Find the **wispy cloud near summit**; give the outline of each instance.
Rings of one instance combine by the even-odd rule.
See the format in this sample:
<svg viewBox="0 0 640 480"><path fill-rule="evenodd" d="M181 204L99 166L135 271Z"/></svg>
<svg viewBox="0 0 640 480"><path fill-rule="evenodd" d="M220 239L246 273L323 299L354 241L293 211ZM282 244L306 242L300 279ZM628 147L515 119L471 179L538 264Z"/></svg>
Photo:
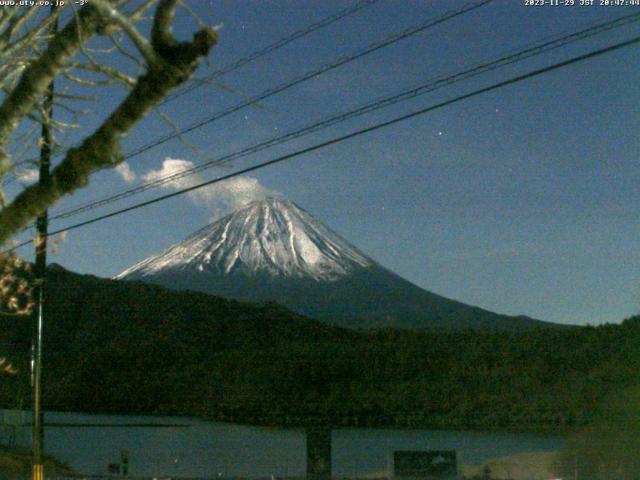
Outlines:
<svg viewBox="0 0 640 480"><path fill-rule="evenodd" d="M233 211L255 200L261 200L267 197L279 197L281 194L262 185L257 178L247 176L243 176L230 179L192 191L187 194L189 199L196 205L210 209L214 217ZM163 161L161 168L147 172L141 178L146 182L154 181L183 171L194 167L194 163L189 160L168 158ZM201 183L206 180L199 175L193 174L162 186L164 189L178 190Z"/></svg>

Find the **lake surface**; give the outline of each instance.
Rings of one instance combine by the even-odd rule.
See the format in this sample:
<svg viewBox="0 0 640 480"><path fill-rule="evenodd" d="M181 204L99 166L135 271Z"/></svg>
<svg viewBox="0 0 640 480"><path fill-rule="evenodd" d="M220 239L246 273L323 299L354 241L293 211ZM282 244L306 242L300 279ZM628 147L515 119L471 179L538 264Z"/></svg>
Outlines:
<svg viewBox="0 0 640 480"><path fill-rule="evenodd" d="M45 451L70 465L77 471L84 474L105 474L109 463L119 463L121 450L129 451L129 475L200 477L229 476L263 477L268 476L304 476L306 439L303 430L266 428L205 421L183 417L124 416L47 412L44 423L52 424L45 429ZM565 440L560 437L529 434L387 429L337 429L332 434L332 468L334 476L359 476L386 472L391 453L395 450L457 450L459 464L475 463L520 452L558 450ZM22 427L16 433L16 442L27 447L30 442L30 427ZM2 440L6 440L9 430L0 430Z"/></svg>

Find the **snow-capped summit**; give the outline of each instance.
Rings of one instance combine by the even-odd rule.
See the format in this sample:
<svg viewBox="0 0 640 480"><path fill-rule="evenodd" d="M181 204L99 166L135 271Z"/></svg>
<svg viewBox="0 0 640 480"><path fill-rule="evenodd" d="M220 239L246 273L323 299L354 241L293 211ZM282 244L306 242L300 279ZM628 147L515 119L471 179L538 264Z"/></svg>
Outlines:
<svg viewBox="0 0 640 480"><path fill-rule="evenodd" d="M338 235L313 218L310 214L290 201L272 198L255 201L194 233L186 239L163 252L145 260L119 274L116 278L138 279L171 271L211 273L226 275L243 274L250 276L262 276L294 278L308 278L320 281L334 281L360 268L371 266L374 262Z"/></svg>
<svg viewBox="0 0 640 480"><path fill-rule="evenodd" d="M455 301L422 289L383 267L292 202L279 199L269 198L248 205L203 228L165 251L142 261L118 275L117 279L142 281L180 290L195 290L237 300L256 302L275 301L292 310L314 318L349 327L378 326L391 326L407 328L466 328L519 330L538 327L544 323L525 317L512 317L501 315Z"/></svg>

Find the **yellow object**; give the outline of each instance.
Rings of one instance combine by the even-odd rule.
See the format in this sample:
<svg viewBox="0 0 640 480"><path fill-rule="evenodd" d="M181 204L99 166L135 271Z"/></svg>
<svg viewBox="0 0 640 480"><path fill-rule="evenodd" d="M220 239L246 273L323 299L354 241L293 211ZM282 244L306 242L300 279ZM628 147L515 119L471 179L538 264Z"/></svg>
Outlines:
<svg viewBox="0 0 640 480"><path fill-rule="evenodd" d="M44 465L42 464L34 464L33 467L33 480L44 480Z"/></svg>

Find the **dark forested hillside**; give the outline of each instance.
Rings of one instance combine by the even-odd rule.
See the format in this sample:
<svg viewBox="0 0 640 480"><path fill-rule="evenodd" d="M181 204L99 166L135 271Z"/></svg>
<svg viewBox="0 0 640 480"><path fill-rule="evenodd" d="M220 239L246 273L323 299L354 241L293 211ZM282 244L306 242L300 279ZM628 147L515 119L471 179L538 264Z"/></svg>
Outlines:
<svg viewBox="0 0 640 480"><path fill-rule="evenodd" d="M343 425L391 425L457 428L552 430L588 424L595 407L609 393L638 382L640 319L634 318L617 325L563 329L542 329L521 334L453 331L421 332L394 330L351 331L309 320L274 304L252 305L222 299L199 293L171 291L160 287L81 276L55 267L50 273L48 314L45 329L44 403L48 409L100 412L183 414L253 423L294 424L320 421ZM0 333L1 356L8 355L20 368L19 376L0 378L0 400L5 407L27 402L29 321L23 320L2 321Z"/></svg>

